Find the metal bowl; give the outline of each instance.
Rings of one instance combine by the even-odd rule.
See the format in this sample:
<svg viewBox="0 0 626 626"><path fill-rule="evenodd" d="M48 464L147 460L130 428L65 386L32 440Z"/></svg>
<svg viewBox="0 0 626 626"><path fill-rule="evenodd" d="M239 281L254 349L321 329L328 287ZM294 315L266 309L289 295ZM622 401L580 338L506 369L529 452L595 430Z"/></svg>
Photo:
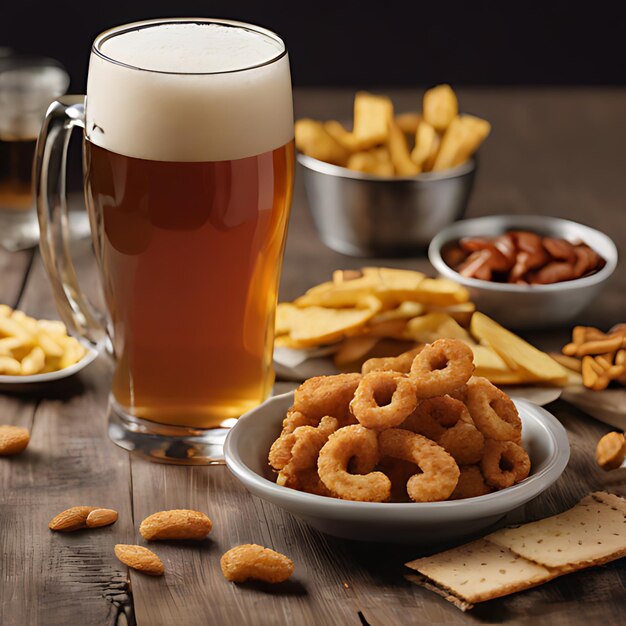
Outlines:
<svg viewBox="0 0 626 626"><path fill-rule="evenodd" d="M297 158L302 167L305 187L311 212L322 241L331 249L347 255L368 257L415 255L416 250L424 249L440 230L461 217L465 211L475 176L476 162L472 160L444 172L426 173L413 177L380 177L354 171L299 154Z"/></svg>
<svg viewBox="0 0 626 626"><path fill-rule="evenodd" d="M428 252L430 262L441 275L465 286L478 309L507 327L519 329L545 328L562 325L572 320L588 305L593 301L617 266L618 254L616 246L608 236L597 230L573 221L552 217L526 215L516 216L510 215L485 217L461 221L442 230L431 242ZM464 277L446 264L441 255L442 248L448 243L464 237L501 235L509 230L528 230L543 235L562 238L572 241L582 240L605 259L606 265L597 273L578 279L545 285L512 285Z"/></svg>

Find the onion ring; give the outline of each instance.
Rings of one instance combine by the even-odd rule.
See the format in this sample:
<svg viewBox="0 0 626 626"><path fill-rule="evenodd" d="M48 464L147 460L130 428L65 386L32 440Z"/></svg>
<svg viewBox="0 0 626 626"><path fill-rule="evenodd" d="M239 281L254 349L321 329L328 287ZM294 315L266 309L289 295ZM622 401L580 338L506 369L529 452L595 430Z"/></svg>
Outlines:
<svg viewBox="0 0 626 626"><path fill-rule="evenodd" d="M473 353L470 347L462 341L453 339L439 339L427 346L417 355L411 367L410 376L417 390L418 397L425 398L443 395L453 391L467 382L474 372Z"/></svg>
<svg viewBox="0 0 626 626"><path fill-rule="evenodd" d="M415 357L423 348L423 346L419 346L401 354L395 357L371 358L364 362L360 371L364 375L374 371L391 371L408 374Z"/></svg>
<svg viewBox="0 0 626 626"><path fill-rule="evenodd" d="M363 376L350 403L350 409L361 425L370 428L380 430L400 425L416 408L417 401L415 388L411 380L399 373L382 371L375 371Z"/></svg>
<svg viewBox="0 0 626 626"><path fill-rule="evenodd" d="M320 376L308 379L295 390L292 411L299 411L310 419L319 421L325 416L331 416L336 418L341 426L356 422L350 411L349 404L362 376L357 373L329 376Z"/></svg>
<svg viewBox="0 0 626 626"><path fill-rule="evenodd" d="M484 456L481 461L481 471L487 483L497 489L503 489L519 482L528 476L530 469L530 460L525 450L519 445L511 441L504 441L486 440Z"/></svg>
<svg viewBox="0 0 626 626"><path fill-rule="evenodd" d="M465 466L460 468L460 475L457 485L449 499L462 499L484 495L488 494L492 491L491 487L486 483L479 466L475 465Z"/></svg>
<svg viewBox="0 0 626 626"><path fill-rule="evenodd" d="M347 500L374 502L381 502L389 500L391 488L390 479L381 472L372 471L379 461L379 448L376 432L359 425L352 425L340 429L331 435L319 453L318 466L318 474L323 484L337 497ZM353 474L348 472L348 465L353 457L357 460L355 471L360 471L360 474Z"/></svg>
<svg viewBox="0 0 626 626"><path fill-rule="evenodd" d="M307 491L312 490L316 492L321 490L312 475L315 471L320 450L326 442L331 433L336 430L338 424L335 418L325 416L317 427L307 425L296 428L293 432L282 435L275 441L270 450L269 461L273 468L280 470L276 482L277 484L295 489L303 489L307 485Z"/></svg>
<svg viewBox="0 0 626 626"><path fill-rule="evenodd" d="M422 474L415 474L407 481L407 492L412 501L421 502L440 501L448 498L456 487L460 473L457 465L453 458L441 447L432 441L418 434L402 429L395 429L384 430L379 436L379 446L381 455L394 457L415 463L422 470Z"/></svg>
<svg viewBox="0 0 626 626"><path fill-rule="evenodd" d="M447 451L459 465L471 465L479 462L482 457L484 445L484 436L475 426L467 408L462 402L446 395L422 400L413 414L402 424L402 428L415 432L433 440Z"/></svg>
<svg viewBox="0 0 626 626"><path fill-rule="evenodd" d="M282 435L294 432L295 429L300 426L317 426L320 420L315 420L310 418L298 411L290 409L283 420L282 425Z"/></svg>
<svg viewBox="0 0 626 626"><path fill-rule="evenodd" d="M496 387L485 378L479 377L474 377L468 382L467 401L467 406L476 426L483 434L487 438L499 441L512 441L516 443L521 443L521 433L522 425L516 408L513 402L506 394Z"/></svg>
<svg viewBox="0 0 626 626"><path fill-rule="evenodd" d="M391 482L391 502L410 502L407 491L407 483L410 478L421 471L417 465L413 462L391 457L383 457L380 462L377 469L387 475Z"/></svg>

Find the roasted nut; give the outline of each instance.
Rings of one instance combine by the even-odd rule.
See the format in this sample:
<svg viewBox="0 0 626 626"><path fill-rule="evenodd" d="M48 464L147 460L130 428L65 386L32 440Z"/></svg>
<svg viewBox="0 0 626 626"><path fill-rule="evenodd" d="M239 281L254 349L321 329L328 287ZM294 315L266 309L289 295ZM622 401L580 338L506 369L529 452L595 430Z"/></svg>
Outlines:
<svg viewBox="0 0 626 626"><path fill-rule="evenodd" d="M577 257L574 246L566 240L549 237L544 237L542 241L543 245L546 250L554 259L566 261L571 264L576 263Z"/></svg>
<svg viewBox="0 0 626 626"><path fill-rule="evenodd" d="M620 467L626 457L626 439L623 433L615 432L610 432L602 437L598 442L596 449L596 459L601 468L607 471L616 469Z"/></svg>
<svg viewBox="0 0 626 626"><path fill-rule="evenodd" d="M28 446L30 438L29 431L25 428L12 425L0 425L0 456L11 456L19 454Z"/></svg>

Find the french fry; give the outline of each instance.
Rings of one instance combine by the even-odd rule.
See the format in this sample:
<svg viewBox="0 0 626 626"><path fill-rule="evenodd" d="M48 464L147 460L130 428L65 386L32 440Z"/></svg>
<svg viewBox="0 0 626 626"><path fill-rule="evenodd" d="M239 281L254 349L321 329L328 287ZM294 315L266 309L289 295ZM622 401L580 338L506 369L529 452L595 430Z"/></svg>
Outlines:
<svg viewBox="0 0 626 626"><path fill-rule="evenodd" d="M417 127L415 135L415 146L410 156L411 160L420 168L424 167L426 161L432 153L435 144L438 139L434 127L422 120Z"/></svg>
<svg viewBox="0 0 626 626"><path fill-rule="evenodd" d="M429 172L433 170L433 167L438 155L441 144L441 136L437 133L435 133L431 147L430 153L424 162L422 167L424 172Z"/></svg>
<svg viewBox="0 0 626 626"><path fill-rule="evenodd" d="M439 132L444 132L458 113L458 101L456 95L450 86L446 84L442 84L430 89L424 94L423 105L423 116L425 120Z"/></svg>
<svg viewBox="0 0 626 626"><path fill-rule="evenodd" d="M469 115L463 115L461 119L467 131L467 138L459 150L453 162L453 167L460 165L469 159L478 149L489 134L492 126L485 120Z"/></svg>
<svg viewBox="0 0 626 626"><path fill-rule="evenodd" d="M408 112L400 114L395 117L396 124L399 126L403 133L410 135L415 135L419 124L423 117L419 113L413 112Z"/></svg>
<svg viewBox="0 0 626 626"><path fill-rule="evenodd" d="M330 135L324 128L323 124L311 119L300 119L295 124L295 139L298 150L311 157L319 160L338 165L344 165L347 161L349 152Z"/></svg>
<svg viewBox="0 0 626 626"><path fill-rule="evenodd" d="M354 133L347 131L341 123L335 120L326 121L323 126L327 133L339 144L350 153L359 151L362 147Z"/></svg>
<svg viewBox="0 0 626 626"><path fill-rule="evenodd" d="M391 101L388 97L374 95L367 92L359 92L355 95L354 106L354 119L353 132L362 147L365 148L371 147L385 142L388 135L388 123L393 117L393 105Z"/></svg>
<svg viewBox="0 0 626 626"><path fill-rule="evenodd" d="M440 171L459 165L467 160L478 148L489 132L490 126L488 122L472 116L465 115L455 117L451 122L442 139L440 148L432 168L433 171Z"/></svg>
<svg viewBox="0 0 626 626"><path fill-rule="evenodd" d="M391 158L396 174L400 176L414 176L420 173L421 168L412 161L405 135L393 119L390 119L388 123L388 131L387 144Z"/></svg>
<svg viewBox="0 0 626 626"><path fill-rule="evenodd" d="M375 155L370 151L362 151L350 155L346 164L346 168L356 171L371 174L375 174L378 167L379 163Z"/></svg>

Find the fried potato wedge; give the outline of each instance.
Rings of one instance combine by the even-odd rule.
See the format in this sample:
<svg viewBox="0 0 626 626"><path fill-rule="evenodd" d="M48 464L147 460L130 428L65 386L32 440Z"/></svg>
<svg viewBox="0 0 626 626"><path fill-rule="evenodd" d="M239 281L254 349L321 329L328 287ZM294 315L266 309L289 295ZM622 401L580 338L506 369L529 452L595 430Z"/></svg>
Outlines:
<svg viewBox="0 0 626 626"><path fill-rule="evenodd" d="M348 131L339 121L334 120L331 120L324 122L323 127L326 132L340 145L347 151L351 153L359 151L362 147L354 133Z"/></svg>
<svg viewBox="0 0 626 626"><path fill-rule="evenodd" d="M456 95L450 86L446 84L442 84L427 90L424 95L423 102L423 119L439 132L445 131L453 120L458 114L458 101Z"/></svg>
<svg viewBox="0 0 626 626"><path fill-rule="evenodd" d="M398 176L414 176L420 173L421 168L412 161L405 135L393 118L388 121L388 130L387 145L395 171Z"/></svg>
<svg viewBox="0 0 626 626"><path fill-rule="evenodd" d="M311 157L325 162L337 165L345 165L348 159L350 153L329 134L325 129L323 124L314 120L306 118L298 120L295 124L295 139L298 150Z"/></svg>
<svg viewBox="0 0 626 626"><path fill-rule="evenodd" d="M415 135L419 124L422 119L422 115L416 112L406 112L395 116L395 121L404 134L411 135Z"/></svg>
<svg viewBox="0 0 626 626"><path fill-rule="evenodd" d="M421 169L427 160L431 155L436 144L438 144L438 137L434 127L422 120L417 127L415 134L415 145L411 153L410 157L413 163Z"/></svg>
<svg viewBox="0 0 626 626"><path fill-rule="evenodd" d="M439 171L460 165L475 153L482 142L488 135L490 131L490 123L470 115L464 115L453 119L443 137L437 156L433 165L433 171Z"/></svg>
<svg viewBox="0 0 626 626"><path fill-rule="evenodd" d="M383 143L387 140L388 132L388 123L393 117L393 106L392 102L388 97L376 95L362 91L355 94L354 105L354 122L353 133L363 148L369 148Z"/></svg>

